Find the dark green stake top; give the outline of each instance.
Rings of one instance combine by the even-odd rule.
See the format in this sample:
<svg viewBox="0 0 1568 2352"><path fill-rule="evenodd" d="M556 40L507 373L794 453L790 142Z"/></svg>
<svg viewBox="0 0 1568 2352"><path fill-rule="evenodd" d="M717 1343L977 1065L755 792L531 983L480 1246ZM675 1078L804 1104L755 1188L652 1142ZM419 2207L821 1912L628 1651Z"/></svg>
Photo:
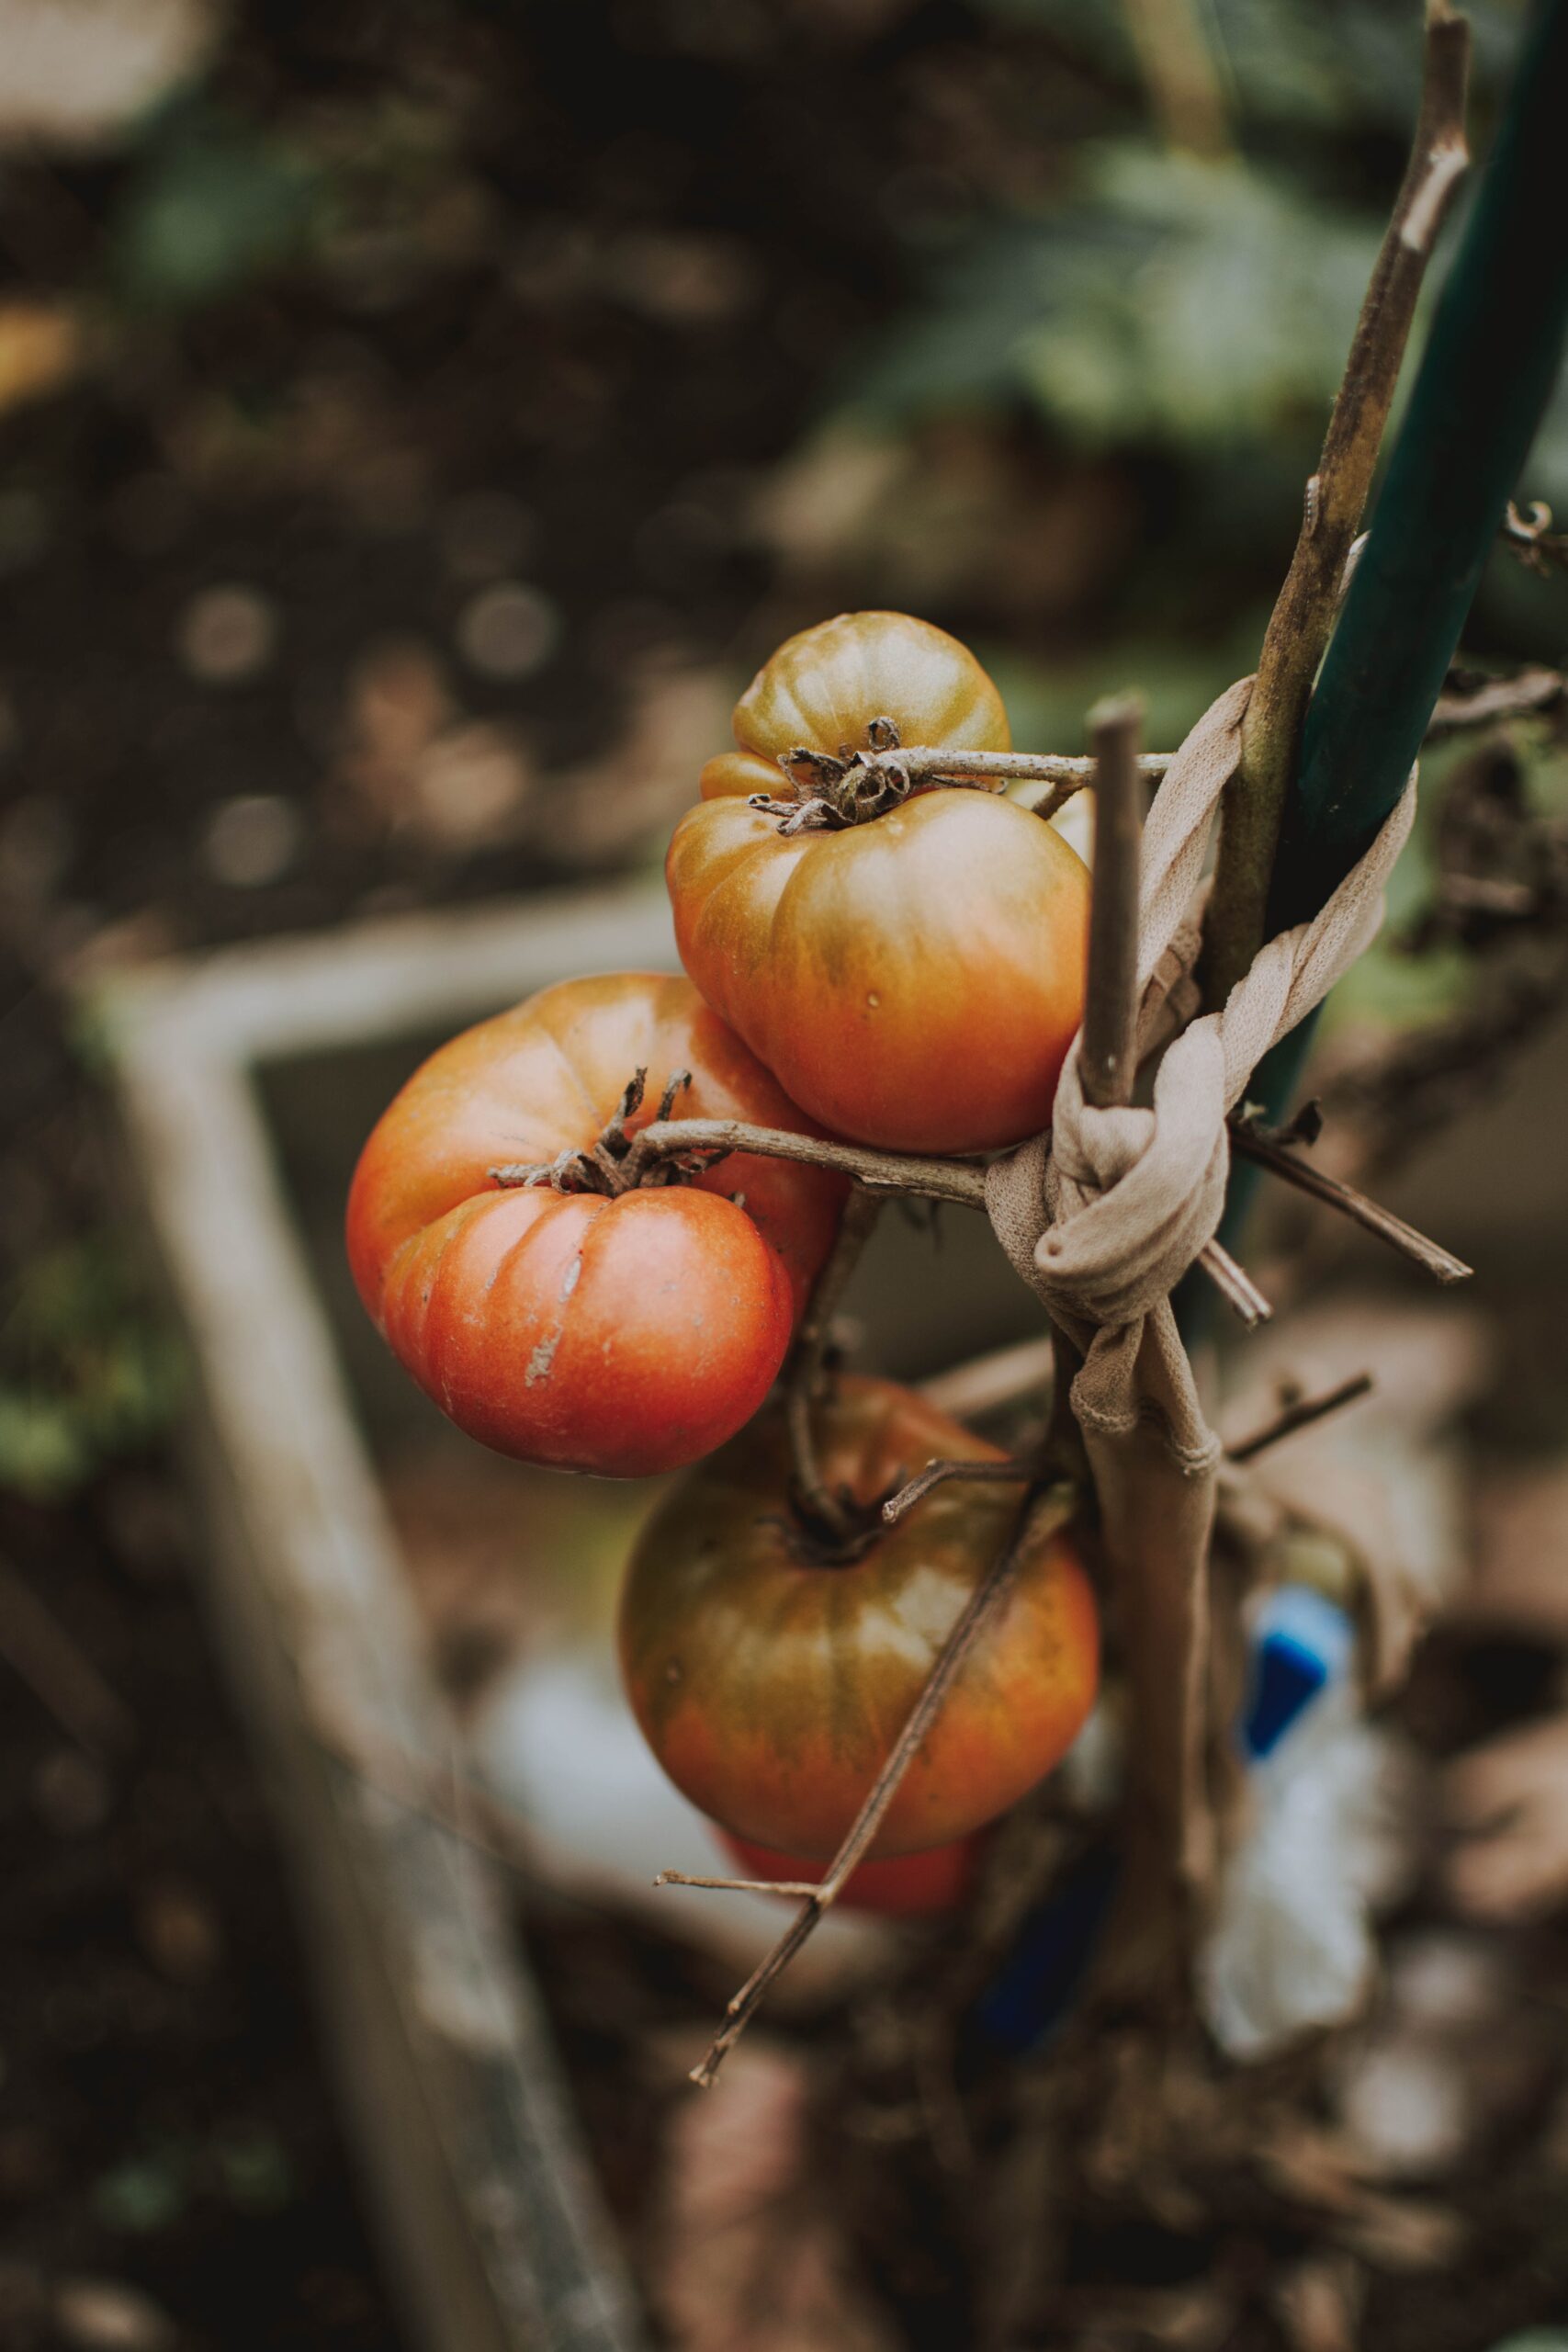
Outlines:
<svg viewBox="0 0 1568 2352"><path fill-rule="evenodd" d="M1287 803L1268 915L1270 934L1314 916L1359 858L1394 807L1416 756L1490 552L1557 379L1568 325L1568 0L1539 0L1523 41L1506 108L1434 321L1367 538L1308 710L1297 777ZM1248 1091L1276 1119L1290 1108L1314 1024L1310 1017L1264 1059ZM1235 1248L1258 1170L1235 1166L1221 1241ZM1210 1319L1208 1290L1190 1274L1177 1296L1181 1327L1191 1337Z"/></svg>

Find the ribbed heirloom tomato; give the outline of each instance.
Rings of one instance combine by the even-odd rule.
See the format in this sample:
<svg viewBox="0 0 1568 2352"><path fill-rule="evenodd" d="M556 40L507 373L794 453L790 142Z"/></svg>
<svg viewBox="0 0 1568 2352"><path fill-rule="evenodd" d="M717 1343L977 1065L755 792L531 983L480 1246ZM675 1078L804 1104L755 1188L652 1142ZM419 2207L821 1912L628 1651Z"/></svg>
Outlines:
<svg viewBox="0 0 1568 2352"><path fill-rule="evenodd" d="M348 1252L361 1298L398 1358L457 1424L497 1451L558 1466L625 1476L684 1465L725 1441L758 1409L781 1365L798 1312L835 1233L845 1186L833 1173L776 1160L732 1154L692 1182L615 1192L614 1173L601 1174L605 1191L501 1190L490 1171L500 1164L552 1163L562 1151L592 1151L635 1070L647 1069L647 1094L624 1128L631 1136L654 1115L668 1080L689 1071L680 1112L800 1130L808 1125L767 1072L682 978L625 973L565 981L455 1038L423 1064L385 1113L365 1147L350 1192Z"/></svg>
<svg viewBox="0 0 1568 2352"><path fill-rule="evenodd" d="M758 674L733 714L738 751L711 760L701 775L702 803L681 819L666 860L681 959L700 989L811 1114L839 1133L886 1148L936 1152L981 1150L1017 1141L1048 1124L1060 1067L1082 1015L1089 884L1084 863L1049 824L992 791L948 788L922 792L841 829L782 833L780 816L749 806L750 795L787 796L792 787L778 760L799 747L836 761L882 746L888 720L901 744L1000 752L1010 745L1008 719L994 684L965 648L938 628L902 615L874 612L838 616L788 640Z"/></svg>
<svg viewBox="0 0 1568 2352"><path fill-rule="evenodd" d="M634 1554L622 1600L619 1648L629 1701L656 1756L681 1792L728 1832L777 1854L828 1859L835 1851L914 1707L962 1609L1005 1542L1018 1502L1013 1490L954 1483L940 1488L843 1565L828 1565L791 1520L791 1458L782 1416L764 1416L682 1484L655 1515ZM1018 1800L1058 1761L1086 1719L1098 1680L1098 1626L1089 1584L1072 1548L1060 1535L1042 1534L1024 1554L1006 1599L975 1642L892 1803L871 1854L887 1858L959 1840ZM869 1503L934 1456L994 1459L998 1451L895 1383L853 1378L816 1416L820 1472L827 1486Z"/></svg>

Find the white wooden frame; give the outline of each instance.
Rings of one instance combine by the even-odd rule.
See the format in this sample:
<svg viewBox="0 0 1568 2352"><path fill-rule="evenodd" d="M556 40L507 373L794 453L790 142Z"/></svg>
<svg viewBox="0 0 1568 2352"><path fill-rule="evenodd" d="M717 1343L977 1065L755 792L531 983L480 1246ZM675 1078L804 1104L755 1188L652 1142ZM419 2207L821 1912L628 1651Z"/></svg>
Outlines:
<svg viewBox="0 0 1568 2352"><path fill-rule="evenodd" d="M414 2338L434 2352L632 2352L644 2341L629 2284L590 2172L537 1996L512 1932L499 1871L436 1819L401 1805L348 1769L323 1724L385 1751L440 1760L453 1735L424 1663L391 1530L277 1174L254 1077L268 1061L461 1026L572 970L677 967L663 891L639 885L590 894L557 893L497 908L385 920L343 934L246 946L120 978L93 998L152 1234L195 1358L198 1464L213 1536L205 1580L234 1687L270 1775L298 1883L343 2097Z"/></svg>

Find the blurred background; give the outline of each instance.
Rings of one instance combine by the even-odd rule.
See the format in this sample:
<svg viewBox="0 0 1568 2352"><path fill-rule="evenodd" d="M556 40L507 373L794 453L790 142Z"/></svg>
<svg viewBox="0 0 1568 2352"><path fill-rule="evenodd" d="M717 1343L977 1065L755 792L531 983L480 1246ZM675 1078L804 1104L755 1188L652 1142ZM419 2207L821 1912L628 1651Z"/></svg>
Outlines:
<svg viewBox="0 0 1568 2352"><path fill-rule="evenodd" d="M0 0L0 2340L100 2346L395 2344L326 2104L266 1825L181 1580L192 1537L164 1442L180 1391L178 1354L137 1271L90 1102L95 1040L62 1009L90 975L166 953L652 866L750 670L790 629L856 604L909 607L964 635L1004 684L1020 745L1076 752L1094 696L1135 681L1161 750L1254 658L1409 134L1419 55L1416 0L604 0L218 6L213 0ZM1485 661L1562 661L1566 592L1500 553L1466 641ZM1402 958L1395 944L1356 982L1363 1017L1435 1021L1466 983L1451 952ZM1472 0L1481 146L1520 20L1512 0ZM1568 505L1568 403L1558 403L1524 491ZM1568 762L1545 746L1534 788L1568 796Z"/></svg>

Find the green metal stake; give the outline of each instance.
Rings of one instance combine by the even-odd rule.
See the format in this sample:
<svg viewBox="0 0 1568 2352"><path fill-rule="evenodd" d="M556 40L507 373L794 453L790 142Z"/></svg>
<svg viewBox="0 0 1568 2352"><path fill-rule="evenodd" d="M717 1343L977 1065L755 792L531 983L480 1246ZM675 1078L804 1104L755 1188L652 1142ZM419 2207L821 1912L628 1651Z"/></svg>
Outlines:
<svg viewBox="0 0 1568 2352"><path fill-rule="evenodd" d="M1359 858L1394 806L1416 758L1481 577L1554 385L1568 328L1568 198L1563 144L1568 137L1568 0L1540 0L1523 42L1507 105L1455 263L1447 279L1367 540L1308 710L1297 780L1286 813L1269 905L1270 933L1312 917ZM1275 1118L1283 1115L1296 1089L1314 1024L1304 1022L1265 1059L1249 1091ZM1220 1239L1234 1247L1258 1170L1237 1166ZM1208 1303L1190 1277L1177 1301L1185 1330L1196 1332Z"/></svg>

